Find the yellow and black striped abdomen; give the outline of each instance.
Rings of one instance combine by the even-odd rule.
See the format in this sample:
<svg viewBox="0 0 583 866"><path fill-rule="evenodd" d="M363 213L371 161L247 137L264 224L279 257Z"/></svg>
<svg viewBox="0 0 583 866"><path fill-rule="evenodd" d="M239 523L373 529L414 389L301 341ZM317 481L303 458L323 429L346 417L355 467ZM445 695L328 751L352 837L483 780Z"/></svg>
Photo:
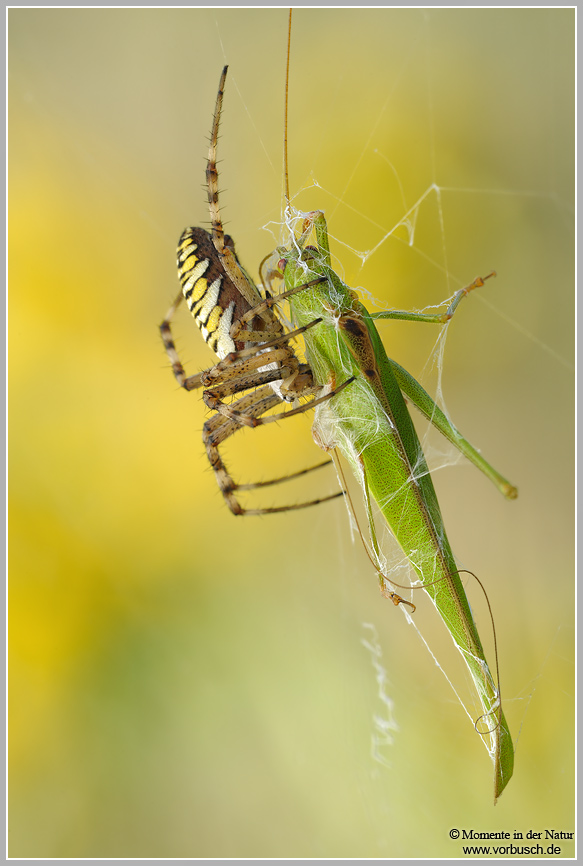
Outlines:
<svg viewBox="0 0 583 866"><path fill-rule="evenodd" d="M178 245L177 256L178 272L186 302L205 340L211 349L222 359L229 353L243 348L244 344L233 340L230 335L231 325L252 307L241 294L225 272L219 259L210 234L202 228L190 227L183 232ZM225 242L234 252L233 241L226 235Z"/></svg>

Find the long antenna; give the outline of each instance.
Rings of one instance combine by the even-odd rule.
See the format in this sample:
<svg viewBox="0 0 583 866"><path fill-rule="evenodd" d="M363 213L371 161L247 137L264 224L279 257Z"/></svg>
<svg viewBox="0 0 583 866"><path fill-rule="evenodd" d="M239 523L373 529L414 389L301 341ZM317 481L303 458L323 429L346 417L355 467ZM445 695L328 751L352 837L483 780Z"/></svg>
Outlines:
<svg viewBox="0 0 583 866"><path fill-rule="evenodd" d="M289 204L289 187L288 164L288 136L287 132L288 128L288 101L289 79L290 57L291 36L292 14L292 8L289 9L288 28L287 53L285 87L284 116L284 177L286 205Z"/></svg>

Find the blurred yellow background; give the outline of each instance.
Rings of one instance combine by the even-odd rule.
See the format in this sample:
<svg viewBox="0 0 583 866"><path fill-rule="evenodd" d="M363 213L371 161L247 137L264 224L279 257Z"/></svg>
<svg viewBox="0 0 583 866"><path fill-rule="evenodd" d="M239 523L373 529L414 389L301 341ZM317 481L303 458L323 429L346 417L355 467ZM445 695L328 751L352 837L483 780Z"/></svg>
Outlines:
<svg viewBox="0 0 583 866"><path fill-rule="evenodd" d="M378 592L375 574L351 536L343 502L296 513L235 520L223 503L200 442L205 413L199 393L178 392L155 329L177 291L175 244L184 226L210 223L203 185L207 142L221 66L230 63L219 151L223 214L244 265L253 273L276 241L262 227L280 221L283 107L287 9L41 9L9 11L10 211L10 855L14 857L462 857L449 830L573 830L573 189L574 11L568 9L296 10L292 36L289 134L291 187L297 207L326 209L337 266L375 308L423 308L495 268L499 276L463 303L449 330L443 370L443 397L457 426L521 490L517 502L506 502L474 468L462 463L437 473L436 482L453 551L486 584L495 613L506 714L517 745L515 776L494 811L491 764L479 738L413 629ZM256 480L318 461L308 416L297 422L241 433L225 451L238 480ZM435 329L408 323L386 323L382 330L389 354L419 377L431 358ZM382 664L398 730L373 759L374 716L386 716L372 661ZM177 322L178 344L191 373L214 362L186 313ZM332 474L280 491L287 503L336 489ZM427 192L413 219L413 245L402 227L377 245ZM490 654L490 624L475 589L468 587ZM379 657L361 643L372 635L377 630ZM431 642L434 624L416 622ZM573 856L573 843L559 842L563 856Z"/></svg>

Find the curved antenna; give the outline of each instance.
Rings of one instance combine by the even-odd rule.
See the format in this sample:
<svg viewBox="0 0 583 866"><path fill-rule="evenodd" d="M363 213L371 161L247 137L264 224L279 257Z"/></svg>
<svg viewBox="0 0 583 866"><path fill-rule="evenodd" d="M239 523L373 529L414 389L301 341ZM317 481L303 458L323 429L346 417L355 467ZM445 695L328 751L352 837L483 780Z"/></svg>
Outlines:
<svg viewBox="0 0 583 866"><path fill-rule="evenodd" d="M284 180L286 207L289 203L289 186L288 163L288 102L289 80L290 57L291 37L292 15L292 8L289 9L288 26L287 53L286 64L285 90L284 109Z"/></svg>

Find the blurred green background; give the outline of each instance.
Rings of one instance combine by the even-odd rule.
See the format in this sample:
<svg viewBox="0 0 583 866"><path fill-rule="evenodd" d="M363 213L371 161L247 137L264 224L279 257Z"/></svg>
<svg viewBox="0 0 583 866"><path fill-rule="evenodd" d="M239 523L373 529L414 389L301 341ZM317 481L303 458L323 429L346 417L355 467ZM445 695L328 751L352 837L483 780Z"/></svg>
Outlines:
<svg viewBox="0 0 583 866"><path fill-rule="evenodd" d="M287 9L35 9L9 11L10 211L10 855L19 857L461 857L448 830L573 830L573 633L574 11L568 9L296 10L292 36L289 136L291 189L298 207L326 209L338 267L373 307L419 308L437 303L478 275L497 269L498 277L464 303L449 330L443 369L445 403L459 427L520 490L519 500L507 503L473 467L460 463L435 475L453 550L486 584L496 617L505 712L517 745L515 776L494 810L491 766L480 739L412 628L378 592L375 574L350 533L343 502L285 515L235 520L222 502L200 440L205 411L199 394L178 392L155 329L177 290L174 246L184 226L209 223L203 184L207 142L221 66L230 63L219 153L223 214L243 262L253 273L276 241L263 226L280 221L283 105ZM256 480L318 461L308 416L287 424L242 433L224 450L238 480ZM382 328L389 354L430 383L434 328L387 322ZM191 373L214 363L187 313L177 321L178 344ZM398 732L372 757L375 717L387 716L372 661L383 666ZM290 502L336 488L331 474L262 497ZM480 629L492 656L489 620L478 593L468 586ZM415 230L411 246L403 226L384 238L426 193L411 215ZM416 622L431 643L436 622L421 609ZM375 627L379 656L362 645L372 636ZM573 856L573 844L561 841L562 856Z"/></svg>

